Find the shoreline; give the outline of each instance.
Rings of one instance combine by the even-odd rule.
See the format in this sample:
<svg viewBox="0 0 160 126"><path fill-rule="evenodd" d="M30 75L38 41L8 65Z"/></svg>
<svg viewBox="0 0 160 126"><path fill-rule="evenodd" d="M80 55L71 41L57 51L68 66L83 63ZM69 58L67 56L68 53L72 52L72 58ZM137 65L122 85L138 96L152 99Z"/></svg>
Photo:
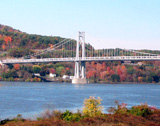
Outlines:
<svg viewBox="0 0 160 126"><path fill-rule="evenodd" d="M156 84L160 85L160 81L159 83L154 83L140 82L142 83L136 82L105 82L99 81L101 82L92 82L94 83L90 82L86 84ZM45 81L41 82L31 82L34 83L58 83L56 82L61 83L71 83L71 81ZM28 83L25 81L4 81L0 80L0 82L23 82ZM30 82L29 80L28 84Z"/></svg>

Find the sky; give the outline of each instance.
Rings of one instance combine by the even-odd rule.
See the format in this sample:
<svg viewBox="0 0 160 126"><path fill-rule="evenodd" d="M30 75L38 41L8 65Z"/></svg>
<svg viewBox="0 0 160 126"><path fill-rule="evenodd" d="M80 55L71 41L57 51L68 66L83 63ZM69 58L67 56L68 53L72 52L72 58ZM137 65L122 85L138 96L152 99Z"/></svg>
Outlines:
<svg viewBox="0 0 160 126"><path fill-rule="evenodd" d="M84 31L85 33L86 42L92 44L96 49L111 48L139 49L145 49L160 50L160 0L0 0L0 24L7 25L19 30L30 34L34 34L52 36L57 36L76 39L78 31Z"/></svg>

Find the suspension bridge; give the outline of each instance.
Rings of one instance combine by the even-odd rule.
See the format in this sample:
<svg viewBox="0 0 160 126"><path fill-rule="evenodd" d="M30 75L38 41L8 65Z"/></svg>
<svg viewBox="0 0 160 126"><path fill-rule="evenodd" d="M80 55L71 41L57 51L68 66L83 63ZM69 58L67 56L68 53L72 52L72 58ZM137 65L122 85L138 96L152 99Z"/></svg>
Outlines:
<svg viewBox="0 0 160 126"><path fill-rule="evenodd" d="M16 59L7 59L0 61L0 64L16 64L35 63L40 63L59 62L75 62L75 68L74 77L72 81L72 83L77 84L83 84L87 83L86 78L86 73L85 62L96 61L159 61L160 59L160 55L156 54L141 52L136 50L130 49L122 49L118 48L112 49L101 49L97 50L92 46L89 44L85 42L85 32L78 32L78 40L76 41L72 39L65 39L62 41L50 46L49 48L37 51L35 53L31 54L26 57L24 57Z"/></svg>

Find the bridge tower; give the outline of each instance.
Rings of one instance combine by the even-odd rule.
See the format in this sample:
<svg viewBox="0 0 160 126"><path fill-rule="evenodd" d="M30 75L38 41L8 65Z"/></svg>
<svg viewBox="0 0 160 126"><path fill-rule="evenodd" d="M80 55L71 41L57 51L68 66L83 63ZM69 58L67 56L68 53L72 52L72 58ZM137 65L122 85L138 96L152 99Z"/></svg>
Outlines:
<svg viewBox="0 0 160 126"><path fill-rule="evenodd" d="M85 56L85 32L78 32L78 37L76 49L76 56L75 67L74 78L72 79L72 83L75 84L86 84L87 82L86 78L86 74L85 61L81 61L79 60L80 56L79 50L80 48L80 43L82 46L82 53L81 58L83 59Z"/></svg>

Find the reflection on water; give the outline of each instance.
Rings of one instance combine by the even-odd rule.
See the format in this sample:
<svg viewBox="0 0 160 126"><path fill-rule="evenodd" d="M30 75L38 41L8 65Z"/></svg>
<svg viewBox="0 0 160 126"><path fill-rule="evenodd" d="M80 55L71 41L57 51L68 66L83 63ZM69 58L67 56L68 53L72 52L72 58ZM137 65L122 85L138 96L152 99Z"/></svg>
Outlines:
<svg viewBox="0 0 160 126"><path fill-rule="evenodd" d="M79 85L67 83L51 83L19 82L1 82L0 87L0 102L1 100L0 107L0 119L4 119L4 118L16 116L17 114L21 114L25 117L30 117L47 109L56 109L64 111L67 109L75 112L78 109L82 109L83 105L84 98L89 98L89 96L101 97L102 101L102 105L105 107L104 113L110 107L115 105L114 101L118 100L120 103L124 102L128 104L128 107L142 103L146 103L156 106L160 109L160 101L159 103L160 95L160 85L156 84L119 84L95 84Z"/></svg>

